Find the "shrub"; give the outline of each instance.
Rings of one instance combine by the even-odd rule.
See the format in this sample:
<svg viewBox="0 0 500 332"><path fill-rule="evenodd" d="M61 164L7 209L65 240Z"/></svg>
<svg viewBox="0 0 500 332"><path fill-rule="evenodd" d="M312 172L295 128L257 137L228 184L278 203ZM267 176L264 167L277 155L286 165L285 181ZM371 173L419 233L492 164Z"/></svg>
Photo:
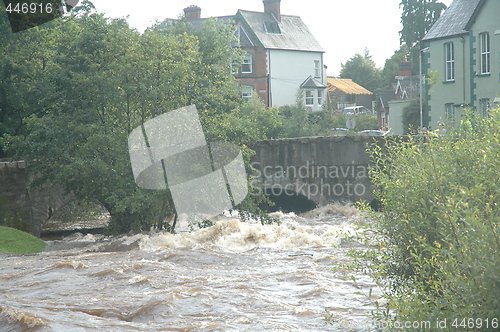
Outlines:
<svg viewBox="0 0 500 332"><path fill-rule="evenodd" d="M406 140L386 140L386 147L374 147L372 154L375 164L371 175L377 190L376 195L383 205L383 212L376 217L377 230L385 242L377 252L371 266L388 300L388 306L397 321L431 321L431 330L442 331L450 330L487 331L497 330L500 317L500 263L500 154L500 110L496 110L487 118L479 118L469 111L457 129L448 129L446 136L411 137ZM436 327L437 321L447 320L446 329ZM474 322L469 323L468 318L474 318Z"/></svg>

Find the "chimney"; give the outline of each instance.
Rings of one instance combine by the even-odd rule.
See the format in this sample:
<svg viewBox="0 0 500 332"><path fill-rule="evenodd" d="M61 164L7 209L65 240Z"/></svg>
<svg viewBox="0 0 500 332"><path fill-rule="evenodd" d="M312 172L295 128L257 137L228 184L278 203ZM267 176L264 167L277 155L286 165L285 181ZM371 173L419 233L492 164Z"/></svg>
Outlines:
<svg viewBox="0 0 500 332"><path fill-rule="evenodd" d="M195 5L192 5L184 9L185 17L186 20L191 20L200 19L201 17L201 8Z"/></svg>
<svg viewBox="0 0 500 332"><path fill-rule="evenodd" d="M264 12L267 13L273 14L275 18L276 18L278 22L282 22L281 21L280 4L281 0L263 0L264 6Z"/></svg>
<svg viewBox="0 0 500 332"><path fill-rule="evenodd" d="M399 65L399 76L405 77L408 76L412 76L412 66L410 62L408 62L406 57L404 57L402 62Z"/></svg>

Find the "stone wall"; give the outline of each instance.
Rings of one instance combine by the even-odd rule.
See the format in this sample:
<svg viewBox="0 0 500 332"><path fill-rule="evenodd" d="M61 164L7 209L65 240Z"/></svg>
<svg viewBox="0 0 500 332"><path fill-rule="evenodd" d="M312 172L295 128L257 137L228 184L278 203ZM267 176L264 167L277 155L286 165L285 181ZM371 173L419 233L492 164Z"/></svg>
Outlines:
<svg viewBox="0 0 500 332"><path fill-rule="evenodd" d="M17 228L30 233L36 236L40 236L43 224L47 221L54 212L74 199L73 194L65 195L62 188L55 186L46 186L34 189L29 189L29 183L34 177L26 171L26 166L24 161L5 162L0 161L0 225L4 225Z"/></svg>

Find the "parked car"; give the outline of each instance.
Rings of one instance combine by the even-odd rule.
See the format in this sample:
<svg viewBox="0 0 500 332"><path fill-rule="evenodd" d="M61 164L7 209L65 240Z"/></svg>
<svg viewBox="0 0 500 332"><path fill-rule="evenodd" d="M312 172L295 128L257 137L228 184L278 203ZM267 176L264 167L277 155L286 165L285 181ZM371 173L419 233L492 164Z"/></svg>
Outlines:
<svg viewBox="0 0 500 332"><path fill-rule="evenodd" d="M343 110L343 114L346 115L354 115L361 114L372 113L370 110L363 106L355 106L351 107L345 107Z"/></svg>
<svg viewBox="0 0 500 332"><path fill-rule="evenodd" d="M360 134L370 136L385 136L389 133L388 132L377 130L364 130L360 132Z"/></svg>
<svg viewBox="0 0 500 332"><path fill-rule="evenodd" d="M334 134L339 135L346 135L348 133L348 129L346 128L332 128L329 130L333 131Z"/></svg>

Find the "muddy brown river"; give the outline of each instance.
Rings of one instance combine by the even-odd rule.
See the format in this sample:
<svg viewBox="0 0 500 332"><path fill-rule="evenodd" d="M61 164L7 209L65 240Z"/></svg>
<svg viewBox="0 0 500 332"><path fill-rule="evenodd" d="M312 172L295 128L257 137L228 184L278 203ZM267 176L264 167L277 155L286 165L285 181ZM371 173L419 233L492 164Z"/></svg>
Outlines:
<svg viewBox="0 0 500 332"><path fill-rule="evenodd" d="M356 274L356 283L340 271L331 270L334 265L347 261L345 239L356 232L355 224L361 218L353 209L328 206L300 215L277 213L282 223L278 225L263 225L251 222L241 222L235 217L221 218L215 226L190 232L180 230L177 234L161 233L109 238L98 235L75 234L62 240L52 241L43 253L32 255L0 255L0 331L230 331L369 331L371 301L376 299L379 290L368 276ZM370 289L374 290L372 299L356 293L369 293Z"/></svg>

